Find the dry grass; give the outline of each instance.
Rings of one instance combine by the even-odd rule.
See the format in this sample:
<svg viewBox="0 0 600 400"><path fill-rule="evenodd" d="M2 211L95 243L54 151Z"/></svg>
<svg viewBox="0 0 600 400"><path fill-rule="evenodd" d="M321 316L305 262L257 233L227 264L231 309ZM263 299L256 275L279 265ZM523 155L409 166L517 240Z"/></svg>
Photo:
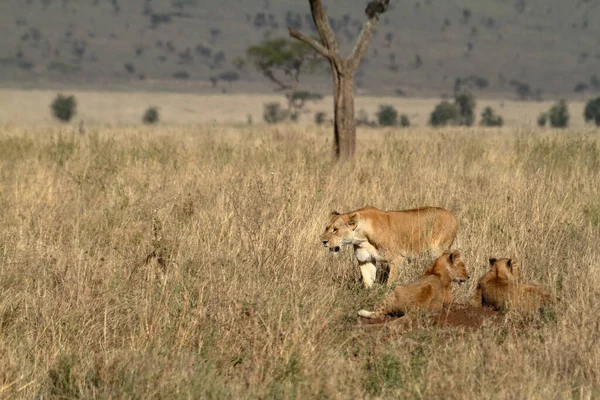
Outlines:
<svg viewBox="0 0 600 400"><path fill-rule="evenodd" d="M329 132L300 127L279 127L261 130L225 128L167 128L89 129L85 137L73 136L70 129L4 127L0 137L0 397L27 398L424 398L587 398L600 396L600 195L599 191L600 147L597 132L463 129L360 132L358 153L353 164L331 163ZM530 318L508 313L500 326L487 326L474 332L429 328L400 333L388 328L372 332L356 328L356 311L380 301L387 289L363 290L350 250L333 259L319 244L318 238L330 209L349 210L367 204L389 209L438 204L453 211L460 219L460 247L473 277L485 272L488 256L519 258L525 279L546 285L562 299L556 308ZM416 260L404 269L401 282L419 275L427 260ZM467 301L475 281L455 291L456 302Z"/></svg>
<svg viewBox="0 0 600 400"><path fill-rule="evenodd" d="M285 99L282 95L241 94L207 95L188 93L154 92L129 90L125 92L82 90L67 90L66 93L75 95L78 102L78 113L75 118L89 124L118 126L139 124L145 110L151 106L159 106L162 123L172 125L207 124L247 124L250 115L254 124L262 124L264 103L279 102L283 104ZM0 89L0 124L60 124L53 120L49 106L58 92L54 90L30 90ZM476 117L479 122L482 110L487 106L492 106L498 114L504 117L505 125L512 127L535 127L538 115L549 110L554 101L534 102L530 101L492 100L481 98L477 99ZM413 125L426 126L431 112L440 99L358 96L356 100L356 109L365 111L371 120L375 120L378 107L383 104L390 104L409 117ZM308 113L301 115L301 123L313 124L315 112L324 111L330 119L333 114L331 96L327 96L321 101L307 106ZM570 126L578 129L585 128L583 116L584 102L571 100L568 105L571 116ZM322 92L330 93L329 89L323 87Z"/></svg>

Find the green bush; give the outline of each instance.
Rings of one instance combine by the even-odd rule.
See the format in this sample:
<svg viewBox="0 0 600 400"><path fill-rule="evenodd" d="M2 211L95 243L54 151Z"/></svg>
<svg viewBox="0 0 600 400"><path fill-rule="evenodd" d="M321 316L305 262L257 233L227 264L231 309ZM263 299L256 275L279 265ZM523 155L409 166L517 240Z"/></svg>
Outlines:
<svg viewBox="0 0 600 400"><path fill-rule="evenodd" d="M473 125L475 118L475 110L476 102L475 97L472 93L464 92L466 93L457 94L455 97L455 103L458 109L460 117L458 123L460 125L470 126Z"/></svg>
<svg viewBox="0 0 600 400"><path fill-rule="evenodd" d="M276 102L273 102L264 104L264 108L263 117L264 121L269 124L273 124L283 122L287 117L287 111L282 109L280 103Z"/></svg>
<svg viewBox="0 0 600 400"><path fill-rule="evenodd" d="M157 108L155 107L149 107L145 112L142 118L142 121L146 124L154 124L158 122L159 122L159 112Z"/></svg>
<svg viewBox="0 0 600 400"><path fill-rule="evenodd" d="M321 111L322 112L316 112L315 115L315 123L318 125L320 125L324 123L326 119L326 113Z"/></svg>
<svg viewBox="0 0 600 400"><path fill-rule="evenodd" d="M570 116L568 110L565 100L560 100L559 102L552 106L548 113L549 121L551 126L557 128L564 128L568 126Z"/></svg>
<svg viewBox="0 0 600 400"><path fill-rule="evenodd" d="M377 114L378 122L380 126L393 126L397 124L398 120L398 111L391 105L380 105Z"/></svg>
<svg viewBox="0 0 600 400"><path fill-rule="evenodd" d="M496 114L492 107L487 106L483 111L481 115L481 120L480 124L483 126L494 127L502 126L504 121L502 117Z"/></svg>
<svg viewBox="0 0 600 400"><path fill-rule="evenodd" d="M400 125L403 127L408 127L410 126L410 122L409 118L406 114L402 114L400 117Z"/></svg>
<svg viewBox="0 0 600 400"><path fill-rule="evenodd" d="M543 127L546 125L548 117L548 113L542 112L544 113L540 113L537 119L537 123L539 127Z"/></svg>
<svg viewBox="0 0 600 400"><path fill-rule="evenodd" d="M600 97L589 100L586 104L584 111L584 118L586 122L592 121L598 126L600 126Z"/></svg>
<svg viewBox="0 0 600 400"><path fill-rule="evenodd" d="M58 119L64 122L69 122L76 113L76 100L73 95L69 96L64 96L59 93L52 103L51 108L54 116Z"/></svg>
<svg viewBox="0 0 600 400"><path fill-rule="evenodd" d="M433 111L430 115L429 123L433 126L456 125L458 122L460 116L458 107L454 104L447 101L443 101L437 105Z"/></svg>

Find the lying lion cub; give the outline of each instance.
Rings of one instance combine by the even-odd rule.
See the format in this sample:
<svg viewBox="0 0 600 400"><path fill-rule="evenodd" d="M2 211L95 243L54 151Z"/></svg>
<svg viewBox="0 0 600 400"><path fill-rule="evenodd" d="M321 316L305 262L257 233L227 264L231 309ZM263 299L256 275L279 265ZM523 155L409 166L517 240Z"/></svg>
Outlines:
<svg viewBox="0 0 600 400"><path fill-rule="evenodd" d="M498 259L490 258L489 261L491 269L480 278L472 303L479 306L485 305L490 306L499 311L504 311L510 308L528 311L533 311L538 309L543 305L552 301L552 298L543 287L531 284L525 284L518 282L519 274L517 262L507 258Z"/></svg>
<svg viewBox="0 0 600 400"><path fill-rule="evenodd" d="M366 318L382 319L389 314L404 314L416 309L423 309L435 312L441 311L444 303L450 303L452 299L450 286L452 281L463 282L469 278L460 251L445 251L426 271L421 278L409 284L398 286L379 304L374 312L363 310L359 311L359 315Z"/></svg>

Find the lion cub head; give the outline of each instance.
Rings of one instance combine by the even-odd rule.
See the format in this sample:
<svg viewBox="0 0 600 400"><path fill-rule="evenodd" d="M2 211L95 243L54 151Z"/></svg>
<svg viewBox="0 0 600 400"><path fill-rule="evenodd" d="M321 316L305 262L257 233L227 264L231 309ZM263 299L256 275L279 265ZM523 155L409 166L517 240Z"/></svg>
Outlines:
<svg viewBox="0 0 600 400"><path fill-rule="evenodd" d="M538 285L524 283L520 282L520 276L518 263L510 258L501 258L503 259L489 258L490 270L480 278L472 304L490 306L499 311L505 311L511 308L524 311L531 311L539 309L540 307L554 302L555 300L546 289Z"/></svg>
<svg viewBox="0 0 600 400"><path fill-rule="evenodd" d="M434 264L425 271L424 275L435 275L439 277L444 285L448 285L452 282L463 283L470 278L461 254L457 249L453 251L446 251L439 257L435 260Z"/></svg>
<svg viewBox="0 0 600 400"><path fill-rule="evenodd" d="M321 241L326 248L335 253L339 252L342 246L352 244L354 241L354 234L358 224L360 216L358 212L350 214L341 214L335 211L331 213L331 217L329 222L325 229L325 231L321 236Z"/></svg>
<svg viewBox="0 0 600 400"><path fill-rule="evenodd" d="M491 268L487 279L495 279L499 281L507 284L510 282L516 282L518 278L519 274L518 264L516 261L509 258L504 258L498 259L494 258L490 258L489 263Z"/></svg>

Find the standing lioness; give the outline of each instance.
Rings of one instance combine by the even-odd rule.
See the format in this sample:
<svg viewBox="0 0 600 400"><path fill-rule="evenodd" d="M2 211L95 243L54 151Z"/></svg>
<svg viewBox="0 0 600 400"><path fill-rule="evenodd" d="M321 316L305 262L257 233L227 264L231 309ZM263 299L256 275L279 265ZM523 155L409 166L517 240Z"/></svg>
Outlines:
<svg viewBox="0 0 600 400"><path fill-rule="evenodd" d="M337 253L343 245L353 245L355 254L360 266L362 276L365 287L370 288L376 279L376 262L386 261L389 265L388 285L394 282L398 274L399 267L404 261L406 257L419 255L429 250L436 256L449 249L455 239L458 227L458 223L456 217L446 210L438 207L429 207L400 211L383 211L373 207L365 207L358 210L342 214L333 212L321 240L324 246Z"/></svg>

